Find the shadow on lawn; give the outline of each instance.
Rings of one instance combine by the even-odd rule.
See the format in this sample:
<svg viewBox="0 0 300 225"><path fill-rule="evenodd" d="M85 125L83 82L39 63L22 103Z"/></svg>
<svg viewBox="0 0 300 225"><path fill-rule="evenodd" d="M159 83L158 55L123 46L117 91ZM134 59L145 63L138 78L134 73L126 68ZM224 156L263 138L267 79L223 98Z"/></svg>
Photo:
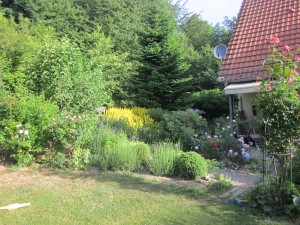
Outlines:
<svg viewBox="0 0 300 225"><path fill-rule="evenodd" d="M296 220L291 221L286 218L266 218L261 215L253 215L250 209L246 207L241 207L228 203L226 199L219 198L215 199L210 199L209 194L205 188L203 189L178 186L174 184L166 184L166 183L142 177L136 174L125 172L98 172L98 170L93 170L85 172L82 171L76 172L49 170L44 175L54 175L59 176L64 179L93 179L100 183L115 184L121 189L128 190L134 190L149 193L156 193L162 195L171 195L182 196L192 200L196 200L199 204L199 210L205 213L207 217L212 218L216 222L215 224L229 225L234 224L242 224L246 225L259 224L295 224ZM189 224L190 221L183 223L183 221L172 221L172 218L165 219L165 224ZM195 221L191 224L212 224L204 222L202 217L202 221L197 221L197 217L190 220ZM207 220L211 222L211 219ZM299 221L296 221L297 225Z"/></svg>

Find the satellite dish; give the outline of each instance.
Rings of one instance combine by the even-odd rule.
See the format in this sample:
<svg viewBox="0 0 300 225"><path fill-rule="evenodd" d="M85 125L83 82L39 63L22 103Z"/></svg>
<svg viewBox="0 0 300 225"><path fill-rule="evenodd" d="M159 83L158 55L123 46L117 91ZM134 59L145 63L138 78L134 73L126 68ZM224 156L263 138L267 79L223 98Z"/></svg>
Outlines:
<svg viewBox="0 0 300 225"><path fill-rule="evenodd" d="M223 44L217 44L219 45L215 46L214 51L214 56L219 59L223 59L225 56L227 52L227 47Z"/></svg>

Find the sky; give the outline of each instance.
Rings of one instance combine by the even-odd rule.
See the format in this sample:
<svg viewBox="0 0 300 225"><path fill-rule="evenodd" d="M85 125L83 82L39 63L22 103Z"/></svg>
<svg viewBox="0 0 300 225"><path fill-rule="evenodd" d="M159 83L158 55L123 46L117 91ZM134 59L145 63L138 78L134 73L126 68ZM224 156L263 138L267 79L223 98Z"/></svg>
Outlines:
<svg viewBox="0 0 300 225"><path fill-rule="evenodd" d="M206 20L213 25L214 25L219 22L221 23L224 19L225 15L226 16L231 19L232 17L237 16L241 6L243 0L188 0L185 6L186 10L187 8L189 12L198 13L200 13L203 20Z"/></svg>

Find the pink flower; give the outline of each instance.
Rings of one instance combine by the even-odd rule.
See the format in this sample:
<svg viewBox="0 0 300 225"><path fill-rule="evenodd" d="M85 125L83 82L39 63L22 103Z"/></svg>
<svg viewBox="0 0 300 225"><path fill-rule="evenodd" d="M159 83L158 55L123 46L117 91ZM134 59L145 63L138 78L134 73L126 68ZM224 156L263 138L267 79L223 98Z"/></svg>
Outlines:
<svg viewBox="0 0 300 225"><path fill-rule="evenodd" d="M299 62L300 61L300 57L299 56L295 56L295 61Z"/></svg>
<svg viewBox="0 0 300 225"><path fill-rule="evenodd" d="M272 88L269 84L267 87L268 92L269 91L273 89Z"/></svg>
<svg viewBox="0 0 300 225"><path fill-rule="evenodd" d="M293 82L293 78L291 77L289 77L287 82L290 83L292 83Z"/></svg>
<svg viewBox="0 0 300 225"><path fill-rule="evenodd" d="M74 120L76 119L72 117L70 120L72 122L76 121Z"/></svg>
<svg viewBox="0 0 300 225"><path fill-rule="evenodd" d="M71 133L75 133L76 131L77 130L73 129L72 128Z"/></svg>
<svg viewBox="0 0 300 225"><path fill-rule="evenodd" d="M52 118L52 121L56 121L56 118Z"/></svg>
<svg viewBox="0 0 300 225"><path fill-rule="evenodd" d="M281 41L279 39L276 34L274 37L272 34L269 39L270 43L277 44Z"/></svg>
<svg viewBox="0 0 300 225"><path fill-rule="evenodd" d="M290 47L288 45L284 45L283 48L284 51L290 51Z"/></svg>

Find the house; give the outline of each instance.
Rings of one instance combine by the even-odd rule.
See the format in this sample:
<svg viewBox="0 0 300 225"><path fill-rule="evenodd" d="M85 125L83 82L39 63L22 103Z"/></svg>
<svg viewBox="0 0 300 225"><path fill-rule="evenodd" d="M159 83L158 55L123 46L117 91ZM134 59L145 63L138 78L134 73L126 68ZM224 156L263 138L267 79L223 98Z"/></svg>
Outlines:
<svg viewBox="0 0 300 225"><path fill-rule="evenodd" d="M224 59L217 79L224 81L225 85L225 94L229 95L230 111L230 117L232 122L233 114L237 113L242 119L256 117L256 108L251 101L257 95L259 83L258 78L268 77L268 72L262 68L263 63L271 51L269 40L271 36L277 35L280 40L279 49L285 44L290 45L292 51L299 47L300 41L300 0L243 0L234 30L227 49L227 54ZM234 99L238 99L238 108L236 111L233 109Z"/></svg>

